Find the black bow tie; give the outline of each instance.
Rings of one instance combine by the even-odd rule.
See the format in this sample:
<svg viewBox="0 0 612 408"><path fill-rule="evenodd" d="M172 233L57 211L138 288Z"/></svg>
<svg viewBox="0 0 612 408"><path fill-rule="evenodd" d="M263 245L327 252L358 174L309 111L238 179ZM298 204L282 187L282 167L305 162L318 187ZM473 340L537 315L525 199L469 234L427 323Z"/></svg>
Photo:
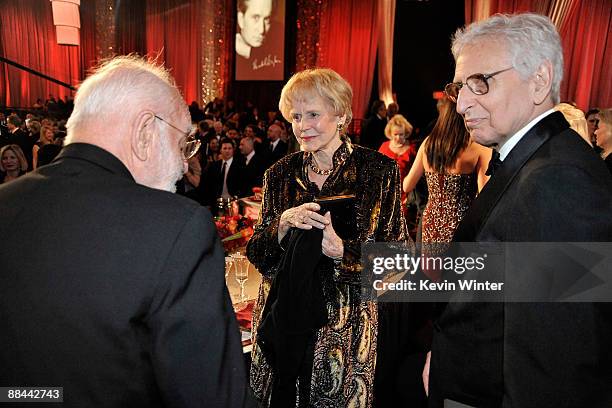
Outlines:
<svg viewBox="0 0 612 408"><path fill-rule="evenodd" d="M493 149L492 152L492 156L489 163L487 170L485 174L488 176L492 176L502 164L502 160L500 160L500 156L499 152Z"/></svg>

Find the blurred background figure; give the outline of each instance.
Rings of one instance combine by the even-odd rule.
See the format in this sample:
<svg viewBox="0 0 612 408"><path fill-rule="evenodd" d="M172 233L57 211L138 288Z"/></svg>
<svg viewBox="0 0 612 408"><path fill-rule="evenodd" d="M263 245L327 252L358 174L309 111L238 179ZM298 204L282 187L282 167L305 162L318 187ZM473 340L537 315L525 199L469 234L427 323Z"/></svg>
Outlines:
<svg viewBox="0 0 612 408"><path fill-rule="evenodd" d="M5 183L13 180L24 174L28 170L28 165L22 150L17 144L10 144L0 148L0 171L1 183Z"/></svg>
<svg viewBox="0 0 612 408"><path fill-rule="evenodd" d="M385 128L384 133L389 140L382 143L378 151L395 160L398 165L400 173L400 179L403 180L407 176L410 169L416 156L416 148L411 142L411 138L413 131L413 127L406 119L403 115L397 114L390 119ZM402 203L405 199L406 193L402 191Z"/></svg>
<svg viewBox="0 0 612 408"><path fill-rule="evenodd" d="M397 114L399 114L399 105L395 102L391 102L387 107L387 119L390 120L394 116Z"/></svg>
<svg viewBox="0 0 612 408"><path fill-rule="evenodd" d="M416 158L408 175L403 181L403 189L405 193L411 192L424 173L430 195L421 220L421 233L417 235L417 243L421 242L423 255L436 255L442 253L451 241L457 227L476 195L482 188L488 179L485 173L493 151L472 141L462 118L456 111L456 105L447 98L440 102L440 115L431 133L418 150ZM437 272L430 271L433 279L438 277Z"/></svg>
<svg viewBox="0 0 612 408"><path fill-rule="evenodd" d="M266 159L263 155L263 153L256 152L254 146L254 139L251 137L244 137L240 140L239 149L245 163L245 166L243 192L241 196L245 197L249 197L253 194L252 187L261 187L263 184L263 175L267 167Z"/></svg>
<svg viewBox="0 0 612 408"><path fill-rule="evenodd" d="M589 109L585 115L587 122L588 130L591 143L595 150L599 153L601 152L601 148L597 145L595 131L597 129L599 120L599 108L593 108Z"/></svg>
<svg viewBox="0 0 612 408"><path fill-rule="evenodd" d="M42 127L40 130L40 136L38 140L32 148L32 167L34 170L38 167L38 163L39 151L46 145L50 145L54 143L55 135L53 129L49 127Z"/></svg>
<svg viewBox="0 0 612 408"><path fill-rule="evenodd" d="M570 127L580 135L589 145L589 146L593 147L592 141L590 136L588 123L582 111L574 106L568 103L561 103L556 105L554 109L561 112L570 125Z"/></svg>
<svg viewBox="0 0 612 408"><path fill-rule="evenodd" d="M387 110L385 104L382 100L375 100L372 104L370 110L370 117L364 121L361 131L360 141L359 145L377 150L385 140L385 129L387 122Z"/></svg>
<svg viewBox="0 0 612 408"><path fill-rule="evenodd" d="M600 110L598 115L599 121L597 128L595 132L598 146L602 149L601 155L612 175L612 108Z"/></svg>

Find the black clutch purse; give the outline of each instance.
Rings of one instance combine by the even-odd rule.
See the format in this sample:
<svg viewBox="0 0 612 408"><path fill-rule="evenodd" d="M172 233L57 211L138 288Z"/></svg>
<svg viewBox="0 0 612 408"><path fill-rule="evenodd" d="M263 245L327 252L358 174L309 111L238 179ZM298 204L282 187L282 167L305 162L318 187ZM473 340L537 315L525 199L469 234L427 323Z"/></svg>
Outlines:
<svg viewBox="0 0 612 408"><path fill-rule="evenodd" d="M351 237L351 233L355 228L355 194L348 194L346 195L341 195L315 198L314 202L319 204L322 207L319 213L323 215L329 211L331 214L332 222L334 229L340 238L347 239Z"/></svg>

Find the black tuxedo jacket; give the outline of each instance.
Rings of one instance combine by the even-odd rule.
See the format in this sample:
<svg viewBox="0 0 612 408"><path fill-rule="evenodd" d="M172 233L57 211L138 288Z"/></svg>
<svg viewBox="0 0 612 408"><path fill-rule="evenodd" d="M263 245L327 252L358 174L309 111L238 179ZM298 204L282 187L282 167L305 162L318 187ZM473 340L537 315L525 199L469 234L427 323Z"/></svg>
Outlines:
<svg viewBox="0 0 612 408"><path fill-rule="evenodd" d="M435 323L430 376L430 406L441 407L444 397L478 407L612 407L612 355L608 348L612 341L612 310L607 303L449 303ZM456 232L454 242L612 242L612 182L602 161L568 124L560 112L554 112L542 119L515 146L474 202Z"/></svg>
<svg viewBox="0 0 612 408"><path fill-rule="evenodd" d="M288 144L282 140L281 139L273 150L270 150L271 142L268 146L268 151L269 151L267 155L268 159L268 167L277 162L278 160L286 155L288 151Z"/></svg>
<svg viewBox="0 0 612 408"><path fill-rule="evenodd" d="M220 195L223 181L220 176L222 167L223 160L219 160L212 163L205 172L199 186L200 190L201 203L215 208L216 204L216 200ZM243 192L245 179L244 176L245 172L243 158L239 155L235 155L229 168L226 181L229 193L233 196L240 196Z"/></svg>
<svg viewBox="0 0 612 408"><path fill-rule="evenodd" d="M255 153L251 159L248 164L245 164L244 175L245 179L243 187L243 192L242 197L248 197L253 195L252 188L256 186L261 187L263 186L263 175L267 167L267 162L262 153Z"/></svg>
<svg viewBox="0 0 612 408"><path fill-rule="evenodd" d="M0 384L7 386L60 386L64 388L64 407L243 407L246 383L238 329L224 278L223 251L208 211L189 199L137 184L125 166L108 152L89 144L69 144L52 163L0 187L0 236L5 237L0 248L0 346Z"/></svg>

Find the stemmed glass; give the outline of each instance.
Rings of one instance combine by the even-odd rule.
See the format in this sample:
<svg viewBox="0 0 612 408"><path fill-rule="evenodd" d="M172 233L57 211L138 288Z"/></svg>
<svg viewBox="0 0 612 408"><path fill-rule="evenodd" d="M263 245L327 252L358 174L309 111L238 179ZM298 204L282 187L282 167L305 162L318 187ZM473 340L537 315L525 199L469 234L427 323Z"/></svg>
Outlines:
<svg viewBox="0 0 612 408"><path fill-rule="evenodd" d="M242 303L246 300L245 291L245 285L248 279L248 275L249 263L247 257L239 253L237 253L232 255L234 259L235 265L235 277L240 286L240 303Z"/></svg>
<svg viewBox="0 0 612 408"><path fill-rule="evenodd" d="M233 257L229 256L226 256L225 259L225 278L227 279L230 272L235 262Z"/></svg>

